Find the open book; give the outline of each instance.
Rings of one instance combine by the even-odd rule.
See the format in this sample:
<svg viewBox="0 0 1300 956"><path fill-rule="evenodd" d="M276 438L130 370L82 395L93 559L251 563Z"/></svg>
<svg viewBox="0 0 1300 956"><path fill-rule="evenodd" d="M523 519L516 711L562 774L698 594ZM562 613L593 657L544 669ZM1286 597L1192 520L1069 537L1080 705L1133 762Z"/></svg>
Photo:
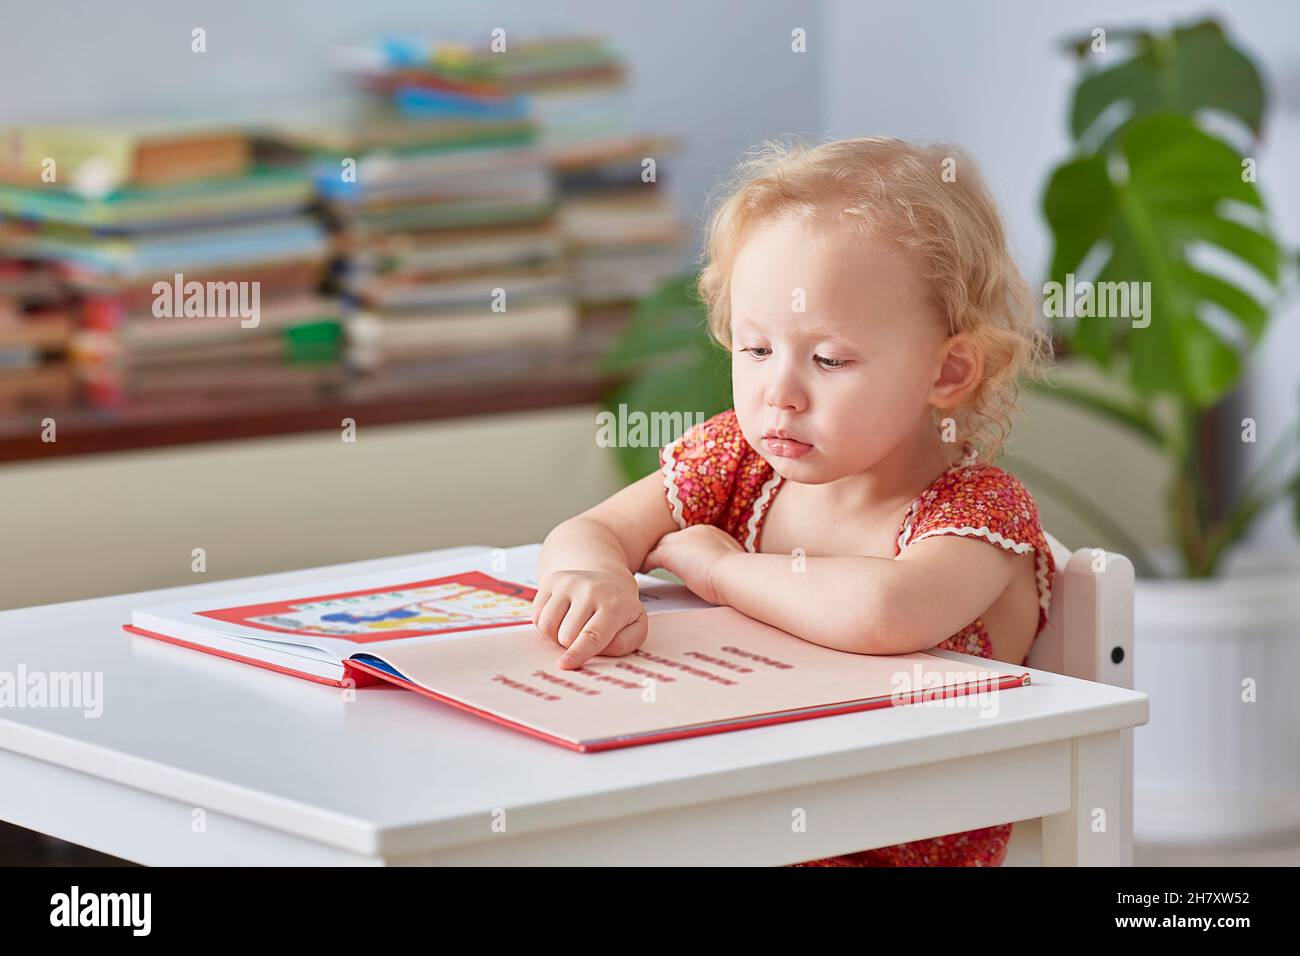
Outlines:
<svg viewBox="0 0 1300 956"><path fill-rule="evenodd" d="M323 582L319 588L296 587L134 610L127 631L340 687L390 683L570 749L588 752L878 708L992 692L1029 683L1029 674L970 667L927 653L886 656L855 655L818 646L728 608L708 605L682 586L648 575L636 576L649 617L648 637L640 649L622 657L597 656L578 669L562 670L555 665L564 648L530 625L539 544L376 574Z"/></svg>

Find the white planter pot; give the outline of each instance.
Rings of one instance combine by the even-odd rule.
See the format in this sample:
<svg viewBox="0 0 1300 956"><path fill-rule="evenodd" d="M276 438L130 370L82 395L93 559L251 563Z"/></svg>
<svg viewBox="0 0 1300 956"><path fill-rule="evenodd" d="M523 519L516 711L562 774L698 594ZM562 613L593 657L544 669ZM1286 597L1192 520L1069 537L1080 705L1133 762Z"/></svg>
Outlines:
<svg viewBox="0 0 1300 956"><path fill-rule="evenodd" d="M1134 731L1134 831L1136 841L1171 845L1245 844L1300 835L1300 569L1288 555L1282 569L1251 573L1236 569L1216 580L1138 580L1135 598L1135 686L1150 697L1150 722ZM1245 558L1257 566L1278 568L1255 555ZM1254 702L1246 702L1248 682L1253 682Z"/></svg>

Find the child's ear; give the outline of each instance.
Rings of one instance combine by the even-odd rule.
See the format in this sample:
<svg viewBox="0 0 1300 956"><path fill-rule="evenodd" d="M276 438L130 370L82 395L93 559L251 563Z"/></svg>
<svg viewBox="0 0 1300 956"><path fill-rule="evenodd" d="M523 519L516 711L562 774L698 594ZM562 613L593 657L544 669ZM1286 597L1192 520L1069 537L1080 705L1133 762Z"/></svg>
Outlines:
<svg viewBox="0 0 1300 956"><path fill-rule="evenodd" d="M930 404L941 409L956 407L967 401L977 390L982 380L984 363L982 353L964 331L949 337L941 346L939 371L930 393Z"/></svg>

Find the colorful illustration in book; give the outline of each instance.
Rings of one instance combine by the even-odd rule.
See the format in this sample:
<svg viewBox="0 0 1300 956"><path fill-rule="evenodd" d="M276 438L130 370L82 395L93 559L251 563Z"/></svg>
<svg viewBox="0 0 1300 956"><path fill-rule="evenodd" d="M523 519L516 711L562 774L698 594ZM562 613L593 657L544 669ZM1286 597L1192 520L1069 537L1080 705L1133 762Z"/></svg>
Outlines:
<svg viewBox="0 0 1300 956"><path fill-rule="evenodd" d="M197 612L203 616L238 625L282 633L344 639L362 643L412 637L438 635L531 623L531 606L536 590L478 572L465 572L441 578L367 590Z"/></svg>

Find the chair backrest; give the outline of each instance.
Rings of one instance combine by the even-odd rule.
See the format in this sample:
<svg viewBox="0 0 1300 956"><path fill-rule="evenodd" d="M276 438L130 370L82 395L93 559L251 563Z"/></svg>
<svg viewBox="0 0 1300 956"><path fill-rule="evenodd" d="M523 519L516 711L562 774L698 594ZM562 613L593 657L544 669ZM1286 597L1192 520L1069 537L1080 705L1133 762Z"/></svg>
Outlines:
<svg viewBox="0 0 1300 956"><path fill-rule="evenodd" d="M1048 623L1033 645L1026 664L1031 667L1078 678L1131 688L1133 684L1133 611L1134 573L1132 564L1125 556L1098 548L1070 550L1050 534L1045 533L1056 564Z"/></svg>
<svg viewBox="0 0 1300 956"><path fill-rule="evenodd" d="M1036 639L1025 665L1066 676L1133 688L1134 568L1125 556L1097 548L1072 551L1051 535L1046 534L1056 566L1053 582L1048 624ZM1121 865L1132 865L1133 728L1121 731L1122 770Z"/></svg>

